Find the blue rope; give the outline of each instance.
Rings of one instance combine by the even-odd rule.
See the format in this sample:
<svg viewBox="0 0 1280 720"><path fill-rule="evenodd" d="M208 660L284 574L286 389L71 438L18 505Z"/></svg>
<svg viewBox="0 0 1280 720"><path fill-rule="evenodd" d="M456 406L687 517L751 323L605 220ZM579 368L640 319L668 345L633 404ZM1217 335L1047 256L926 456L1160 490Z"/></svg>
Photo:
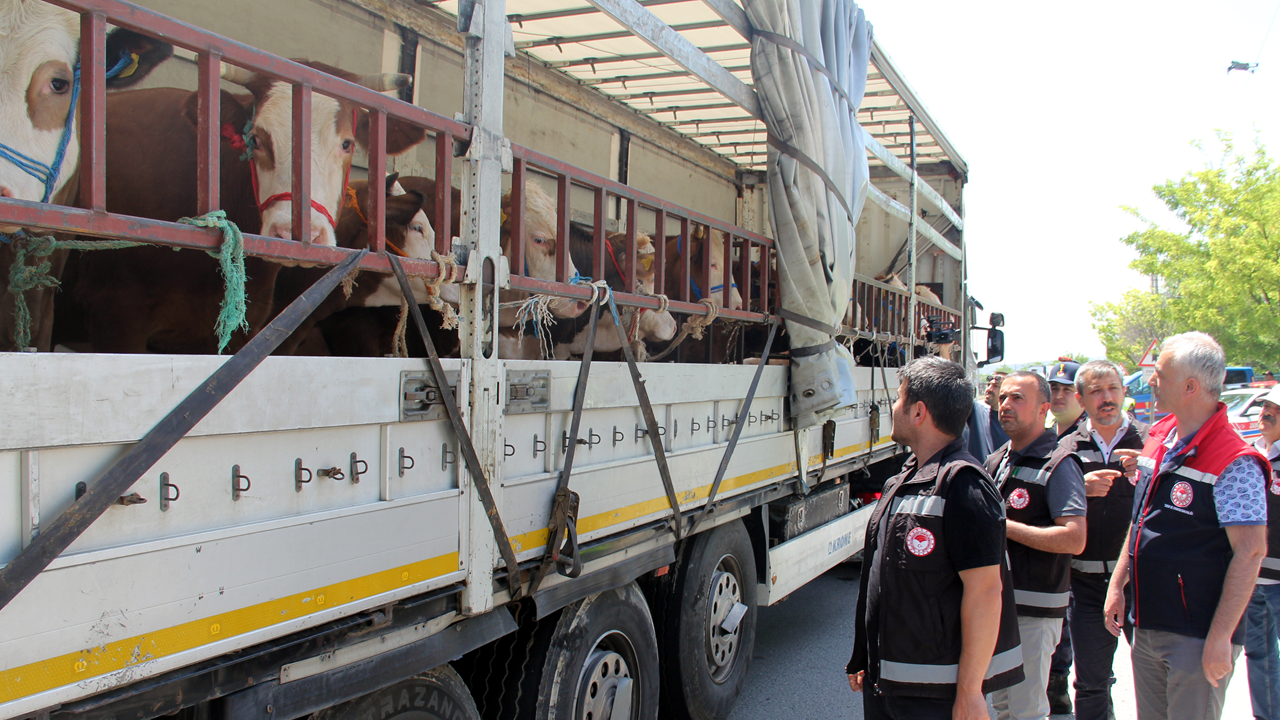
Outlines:
<svg viewBox="0 0 1280 720"><path fill-rule="evenodd" d="M0 159L8 161L43 184L46 189L41 202L46 203L50 200L61 172L73 129L81 86L81 77L80 62L75 67L69 109L56 153L52 163L47 165L24 154L14 148L0 143ZM126 53L106 74L106 79L114 78L136 61L136 57Z"/></svg>
<svg viewBox="0 0 1280 720"><path fill-rule="evenodd" d="M695 301L702 301L703 295L696 281L691 275L689 279L690 288L694 296ZM682 255L682 236L677 236L677 251L678 255ZM724 288L724 284L711 286L710 293L721 292ZM731 287L735 289L738 287L736 281L731 283Z"/></svg>

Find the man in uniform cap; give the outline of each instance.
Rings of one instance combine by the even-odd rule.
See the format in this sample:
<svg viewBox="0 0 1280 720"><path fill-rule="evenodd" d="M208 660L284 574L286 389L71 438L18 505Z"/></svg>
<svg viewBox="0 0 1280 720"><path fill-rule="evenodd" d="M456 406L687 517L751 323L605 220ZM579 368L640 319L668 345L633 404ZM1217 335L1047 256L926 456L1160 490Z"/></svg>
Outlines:
<svg viewBox="0 0 1280 720"><path fill-rule="evenodd" d="M1060 357L1058 363L1052 367L1048 380L1051 391L1050 411L1054 420L1054 428L1060 441L1071 434L1080 426L1084 416L1083 409L1076 395L1075 379L1080 365L1066 357ZM1073 711L1070 697L1068 679L1074 659L1070 624L1064 621L1059 643L1052 656L1047 691L1052 714L1067 714Z"/></svg>
<svg viewBox="0 0 1280 720"><path fill-rule="evenodd" d="M1258 423L1260 434L1254 447L1270 459L1271 473L1267 483L1268 533L1268 551L1246 612L1245 654L1254 717L1263 720L1275 720L1280 717L1280 651L1277 634L1280 627L1280 387L1273 387L1264 397Z"/></svg>

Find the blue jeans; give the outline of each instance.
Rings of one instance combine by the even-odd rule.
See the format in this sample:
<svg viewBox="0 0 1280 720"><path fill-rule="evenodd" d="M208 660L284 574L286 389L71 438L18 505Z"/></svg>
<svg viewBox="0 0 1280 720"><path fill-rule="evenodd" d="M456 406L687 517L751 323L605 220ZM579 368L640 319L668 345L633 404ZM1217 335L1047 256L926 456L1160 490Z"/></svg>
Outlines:
<svg viewBox="0 0 1280 720"><path fill-rule="evenodd" d="M1277 631L1280 618L1280 585L1259 585L1255 588L1246 613L1245 653L1247 660L1247 671L1254 717L1260 720L1280 720L1280 649Z"/></svg>
<svg viewBox="0 0 1280 720"><path fill-rule="evenodd" d="M1065 676L1069 675L1074 659L1071 624L1069 619L1075 607L1074 592L1069 599L1068 616L1064 621L1060 640L1052 656L1050 668L1050 675L1058 675Z"/></svg>

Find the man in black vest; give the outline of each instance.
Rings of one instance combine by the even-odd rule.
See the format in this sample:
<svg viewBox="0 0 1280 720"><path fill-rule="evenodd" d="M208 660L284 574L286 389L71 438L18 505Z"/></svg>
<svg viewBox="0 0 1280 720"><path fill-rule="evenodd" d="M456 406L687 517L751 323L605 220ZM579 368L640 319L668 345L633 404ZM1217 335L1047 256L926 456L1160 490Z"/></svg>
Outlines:
<svg viewBox="0 0 1280 720"><path fill-rule="evenodd" d="M1006 501L1006 528L1026 680L992 695L993 704L1001 720L1042 720L1051 712L1046 690L1052 654L1059 641L1068 603L1071 556L1083 549L1086 541L1086 506L1084 482L1078 462L1071 453L1059 450L1057 432L1044 426L1050 406L1050 388L1044 377L1024 371L1012 373L1002 383L999 398L1000 421L1011 440L987 459L986 467Z"/></svg>
<svg viewBox="0 0 1280 720"><path fill-rule="evenodd" d="M1205 333L1190 332L1168 338L1162 346L1151 383L1158 409L1171 414L1152 426L1138 462L1139 475L1128 535L1112 575L1104 613L1108 630L1118 636L1125 619L1134 626L1131 655L1139 720L1215 720L1221 715L1226 689L1243 642L1242 620L1266 552L1268 459L1240 437L1227 418L1226 407L1220 400L1226 369L1222 347ZM1132 588L1133 603L1126 617L1125 586Z"/></svg>
<svg viewBox="0 0 1280 720"><path fill-rule="evenodd" d="M1006 556L1003 515L999 493L960 439L972 406L973 389L961 365L933 356L914 360L900 371L898 397L893 408L893 439L913 451L901 473L887 483L867 527L852 658L846 668L851 689L863 693L865 720L987 719L986 693L1017 683L1023 678L1012 587Z"/></svg>
<svg viewBox="0 0 1280 720"><path fill-rule="evenodd" d="M1268 481L1267 503L1268 511L1268 550L1246 613L1245 655L1254 717L1260 720L1280 720L1280 649L1277 642L1280 629L1280 387L1273 387L1262 401L1262 411L1258 420L1259 437L1254 447L1270 459L1272 471Z"/></svg>
<svg viewBox="0 0 1280 720"><path fill-rule="evenodd" d="M1075 454L1083 470L1088 501L1086 547L1072 562L1071 601L1068 619L1076 661L1075 710L1076 720L1105 720L1114 716L1110 694L1113 682L1112 663L1119 640L1106 630L1103 613L1109 581L1127 533L1137 477L1136 462L1146 438L1148 426L1130 419L1122 408L1126 391L1120 367L1108 360L1095 360L1082 365L1075 375L1075 388L1086 418L1075 431L1060 440L1060 447Z"/></svg>

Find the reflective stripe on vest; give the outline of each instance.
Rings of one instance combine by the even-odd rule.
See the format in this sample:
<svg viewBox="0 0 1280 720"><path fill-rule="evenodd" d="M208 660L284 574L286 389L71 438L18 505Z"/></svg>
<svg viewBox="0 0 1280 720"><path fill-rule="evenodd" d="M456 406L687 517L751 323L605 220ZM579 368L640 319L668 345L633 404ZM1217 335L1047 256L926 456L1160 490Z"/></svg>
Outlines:
<svg viewBox="0 0 1280 720"><path fill-rule="evenodd" d="M894 499L892 514L907 514L934 517L942 517L945 504L945 498L929 495L912 496L898 497Z"/></svg>
<svg viewBox="0 0 1280 720"><path fill-rule="evenodd" d="M880 663L880 679L896 682L926 684L956 684L958 676L958 664L942 665L915 664L883 660ZM1022 646L1018 645L1011 649L993 656L984 679L989 679L997 675L1013 670L1023 664Z"/></svg>
<svg viewBox="0 0 1280 720"><path fill-rule="evenodd" d="M1103 463L1106 461L1101 452L1097 450L1077 450L1076 455L1082 462Z"/></svg>
<svg viewBox="0 0 1280 720"><path fill-rule="evenodd" d="M1137 461L1139 466L1154 472L1155 468L1155 462L1154 458L1144 456L1140 456Z"/></svg>
<svg viewBox="0 0 1280 720"><path fill-rule="evenodd" d="M1261 568L1264 568L1274 570L1280 570L1280 558L1263 557Z"/></svg>
<svg viewBox="0 0 1280 720"><path fill-rule="evenodd" d="M1014 594L1016 604L1031 607L1047 608L1052 609L1066 607L1069 601L1069 592L1057 593L1047 593L1022 590L1015 588Z"/></svg>
<svg viewBox="0 0 1280 720"><path fill-rule="evenodd" d="M1205 472L1199 471L1184 466L1180 466L1174 470L1172 474L1180 475L1188 479L1204 483L1210 485L1215 485L1219 475L1210 474Z"/></svg>
<svg viewBox="0 0 1280 720"><path fill-rule="evenodd" d="M1108 574L1113 572L1117 563L1114 561L1092 561L1086 560L1072 559L1072 568L1083 573L1104 574Z"/></svg>
<svg viewBox="0 0 1280 720"><path fill-rule="evenodd" d="M1026 466L1016 466L1006 476L1040 485L1046 485L1048 476L1043 474L1043 468L1034 468Z"/></svg>

